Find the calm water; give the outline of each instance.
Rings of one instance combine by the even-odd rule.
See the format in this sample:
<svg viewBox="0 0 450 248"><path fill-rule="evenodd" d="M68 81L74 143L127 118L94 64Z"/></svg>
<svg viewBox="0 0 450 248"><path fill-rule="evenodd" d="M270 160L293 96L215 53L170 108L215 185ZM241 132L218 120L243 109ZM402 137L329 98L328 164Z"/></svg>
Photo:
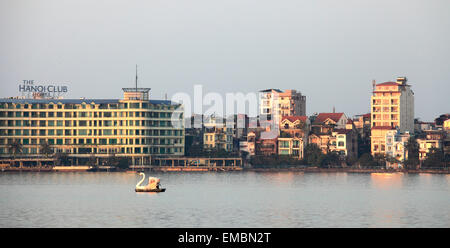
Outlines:
<svg viewBox="0 0 450 248"><path fill-rule="evenodd" d="M450 175L414 174L395 173L391 174L306 173L288 172L272 173L266 172L195 172L189 173L169 172L153 173L152 176L160 177L162 185L168 189L165 193L134 193L134 186L140 178L137 174L125 173L0 173L0 227L450 227Z"/></svg>

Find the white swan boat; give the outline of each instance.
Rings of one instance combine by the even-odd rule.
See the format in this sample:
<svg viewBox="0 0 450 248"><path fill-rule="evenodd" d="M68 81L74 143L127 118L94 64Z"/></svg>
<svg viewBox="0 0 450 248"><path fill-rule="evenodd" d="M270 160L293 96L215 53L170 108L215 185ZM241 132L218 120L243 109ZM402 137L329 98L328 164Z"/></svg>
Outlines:
<svg viewBox="0 0 450 248"><path fill-rule="evenodd" d="M143 186L142 183L143 183L145 179L145 175L144 173L140 173L138 174L142 176L142 178L137 184L135 190L137 192L165 192L166 189L164 188L160 188L160 179L155 177L149 177L148 180L148 184Z"/></svg>

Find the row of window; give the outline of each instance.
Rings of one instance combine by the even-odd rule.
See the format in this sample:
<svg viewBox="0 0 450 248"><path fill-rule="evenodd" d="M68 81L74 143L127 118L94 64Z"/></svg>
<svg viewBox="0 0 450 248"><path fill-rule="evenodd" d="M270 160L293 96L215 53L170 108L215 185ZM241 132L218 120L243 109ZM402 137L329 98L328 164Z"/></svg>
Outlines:
<svg viewBox="0 0 450 248"><path fill-rule="evenodd" d="M62 126L69 127L111 127L132 126L155 127L172 127L172 121L135 120L128 120L124 121L120 120L119 121L107 120L102 121L92 120L88 121L82 120L44 120L36 121L38 120L0 120L0 127L51 127L55 126L64 127ZM176 123L175 127L177 125L183 123Z"/></svg>
<svg viewBox="0 0 450 248"><path fill-rule="evenodd" d="M20 144L25 145L38 145L46 143L50 145L106 145L179 145L183 144L183 138L142 138L128 139L124 139L108 138L110 139L102 138L92 139L88 138L66 139L55 139L51 138L43 139L32 139L25 138L21 139L16 139ZM14 143L12 139L0 139L0 145L5 145Z"/></svg>
<svg viewBox="0 0 450 248"><path fill-rule="evenodd" d="M184 148L178 147L171 148L161 147L124 147L119 149L84 148L62 149L53 149L53 152L62 152L70 154L92 154L90 153L99 154L111 154L115 153L120 154L164 154L183 153ZM23 148L21 153L22 155L31 154L40 154L40 149L32 147L33 148ZM8 148L0 148L0 154L10 154Z"/></svg>
<svg viewBox="0 0 450 248"><path fill-rule="evenodd" d="M91 136L114 135L130 135L153 136L183 136L183 130L137 130L107 129L39 129L41 130L34 129L30 130L26 129L0 129L0 136L55 136Z"/></svg>
<svg viewBox="0 0 450 248"><path fill-rule="evenodd" d="M126 111L116 112L47 112L9 111L0 111L0 117L20 118L24 117L39 118L63 118L61 117L70 118L104 118L121 117L134 118L132 117L141 118L172 118L172 112L124 112ZM182 113L180 117L182 120Z"/></svg>
<svg viewBox="0 0 450 248"><path fill-rule="evenodd" d="M53 103L46 104L40 103L42 104L34 103L36 104L20 103L0 103L0 109L145 109L168 110L172 110L176 109L179 105L156 105L149 103L113 103L91 104L84 104L86 103L78 104L69 104L71 103L63 104L51 104Z"/></svg>

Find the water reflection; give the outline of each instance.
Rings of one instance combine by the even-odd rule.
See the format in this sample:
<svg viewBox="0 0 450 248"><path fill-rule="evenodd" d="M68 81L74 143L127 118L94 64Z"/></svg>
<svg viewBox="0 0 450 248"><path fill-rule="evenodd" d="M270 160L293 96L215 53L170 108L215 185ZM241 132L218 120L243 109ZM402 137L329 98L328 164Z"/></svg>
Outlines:
<svg viewBox="0 0 450 248"><path fill-rule="evenodd" d="M371 173L371 181L373 186L378 189L388 190L393 189L398 189L402 187L403 179L402 181L404 174L399 172L400 173Z"/></svg>

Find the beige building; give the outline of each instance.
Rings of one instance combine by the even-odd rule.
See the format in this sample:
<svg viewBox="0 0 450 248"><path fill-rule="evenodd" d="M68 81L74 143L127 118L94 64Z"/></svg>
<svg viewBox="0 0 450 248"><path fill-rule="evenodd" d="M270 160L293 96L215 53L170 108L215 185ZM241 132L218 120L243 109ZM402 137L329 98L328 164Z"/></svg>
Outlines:
<svg viewBox="0 0 450 248"><path fill-rule="evenodd" d="M388 82L377 84L374 83L374 89L371 98L371 151L372 155L379 154L386 154L386 134L391 130L397 129L401 134L406 132L410 133L414 133L414 95L410 85L407 84L407 79L404 77L399 77L396 82Z"/></svg>
<svg viewBox="0 0 450 248"><path fill-rule="evenodd" d="M284 92L278 89L268 89L260 91L260 115L267 116L267 120L277 119L280 123L282 117L287 116L302 116L306 115L306 96L303 95L295 90L287 90Z"/></svg>
<svg viewBox="0 0 450 248"><path fill-rule="evenodd" d="M279 137L278 140L278 154L281 155L287 155L295 157L299 159L303 159L304 155L304 141L302 138L294 137L288 137L282 138L284 137Z"/></svg>
<svg viewBox="0 0 450 248"><path fill-rule="evenodd" d="M414 95L410 85L407 84L407 79L404 77L399 77L396 82L388 82L376 84L371 99L371 127L379 126L398 128L401 133L408 131L413 134L414 130Z"/></svg>
<svg viewBox="0 0 450 248"><path fill-rule="evenodd" d="M450 131L450 119L446 119L448 120L444 121L443 128L444 130L449 131Z"/></svg>
<svg viewBox="0 0 450 248"><path fill-rule="evenodd" d="M225 126L221 126L223 127L210 127L205 129L203 142L205 150L209 150L222 149L230 153L233 149L233 129Z"/></svg>
<svg viewBox="0 0 450 248"><path fill-rule="evenodd" d="M304 148L308 139L308 134L310 125L310 121L307 116L283 116L280 125L280 136L278 139L278 155L288 155L296 157L299 159L303 159L304 155Z"/></svg>
<svg viewBox="0 0 450 248"><path fill-rule="evenodd" d="M443 142L446 135L445 136L445 131L439 130L425 130L420 136L420 137L416 140L419 146L419 159L421 160L425 160L428 154L432 148L443 150Z"/></svg>
<svg viewBox="0 0 450 248"><path fill-rule="evenodd" d="M398 168L402 166L401 164L408 158L408 152L406 146L410 137L409 132L401 133L397 129L394 129L386 131L385 144L386 151L385 152L386 157L393 158L399 162L392 162L387 161L386 166L389 168Z"/></svg>

